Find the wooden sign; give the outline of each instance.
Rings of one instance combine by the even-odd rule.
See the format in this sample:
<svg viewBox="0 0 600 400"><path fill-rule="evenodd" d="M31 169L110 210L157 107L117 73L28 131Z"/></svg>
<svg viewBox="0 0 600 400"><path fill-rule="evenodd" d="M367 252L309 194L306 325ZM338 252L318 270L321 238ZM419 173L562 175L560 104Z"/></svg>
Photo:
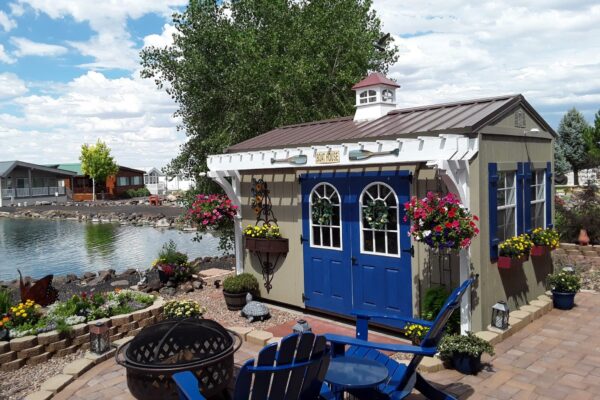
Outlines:
<svg viewBox="0 0 600 400"><path fill-rule="evenodd" d="M339 151L326 151L324 152L317 152L315 158L316 164L332 164L339 163L340 161L340 155Z"/></svg>

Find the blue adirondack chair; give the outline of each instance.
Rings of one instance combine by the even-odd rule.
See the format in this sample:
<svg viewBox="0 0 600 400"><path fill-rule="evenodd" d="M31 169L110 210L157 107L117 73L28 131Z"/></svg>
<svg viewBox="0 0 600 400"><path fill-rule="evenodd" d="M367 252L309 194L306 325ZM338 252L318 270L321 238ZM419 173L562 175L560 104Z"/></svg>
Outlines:
<svg viewBox="0 0 600 400"><path fill-rule="evenodd" d="M429 399L438 400L455 398L428 383L416 370L424 356L434 356L437 352L437 347L444 333L444 329L453 311L459 307L461 299L476 277L467 280L452 292L446 301L442 309L433 321L425 321L412 318L405 318L378 312L358 311L352 313L357 316L356 333L356 338L330 334L325 335L327 339L332 345L332 356L347 356L372 359L380 362L387 367L389 375L388 380L377 388L369 389L352 390L351 394L361 399L403 399L416 389ZM372 318L401 320L412 323L417 323L431 328L419 346L378 343L368 341L368 322ZM399 363L378 350L415 354L408 365Z"/></svg>
<svg viewBox="0 0 600 400"><path fill-rule="evenodd" d="M247 360L240 370L236 383L233 398L237 400L295 400L329 399L333 398L327 385L323 383L330 359L330 351L324 336L317 336L311 332L303 334L292 334L282 339L278 351L277 344L268 345L260 351L256 363L254 359ZM205 398L199 392L197 379L193 373L186 371L172 375L174 380L178 387L181 400L196 400Z"/></svg>

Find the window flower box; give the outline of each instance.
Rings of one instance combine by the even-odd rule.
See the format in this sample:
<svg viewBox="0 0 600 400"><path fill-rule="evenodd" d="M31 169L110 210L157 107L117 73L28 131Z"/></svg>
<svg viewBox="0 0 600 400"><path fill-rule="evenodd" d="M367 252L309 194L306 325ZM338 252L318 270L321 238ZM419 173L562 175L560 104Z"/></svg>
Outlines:
<svg viewBox="0 0 600 400"><path fill-rule="evenodd" d="M527 260L528 259L524 256L517 258L510 257L504 256L500 256L497 261L497 265L499 269L508 269L520 267L522 266L523 262Z"/></svg>
<svg viewBox="0 0 600 400"><path fill-rule="evenodd" d="M288 238L261 238L245 237L245 249L246 249L252 252L269 253L273 254L276 253L288 253L289 249L289 242Z"/></svg>
<svg viewBox="0 0 600 400"><path fill-rule="evenodd" d="M531 256L536 257L540 257L544 256L550 252L551 250L550 246L540 245L534 245L531 250Z"/></svg>

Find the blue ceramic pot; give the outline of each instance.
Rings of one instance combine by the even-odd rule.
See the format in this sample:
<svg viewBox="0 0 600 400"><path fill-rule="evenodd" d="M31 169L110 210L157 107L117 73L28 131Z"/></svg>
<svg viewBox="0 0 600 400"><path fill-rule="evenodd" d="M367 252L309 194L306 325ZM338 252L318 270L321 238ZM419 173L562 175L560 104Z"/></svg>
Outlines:
<svg viewBox="0 0 600 400"><path fill-rule="evenodd" d="M480 371L482 367L481 364L481 355L476 357L466 354L458 353L452 354L452 363L455 369L461 373L469 375L473 375Z"/></svg>
<svg viewBox="0 0 600 400"><path fill-rule="evenodd" d="M565 310L569 310L574 307L574 303L575 293L564 293L552 291L553 297L553 302L554 308Z"/></svg>

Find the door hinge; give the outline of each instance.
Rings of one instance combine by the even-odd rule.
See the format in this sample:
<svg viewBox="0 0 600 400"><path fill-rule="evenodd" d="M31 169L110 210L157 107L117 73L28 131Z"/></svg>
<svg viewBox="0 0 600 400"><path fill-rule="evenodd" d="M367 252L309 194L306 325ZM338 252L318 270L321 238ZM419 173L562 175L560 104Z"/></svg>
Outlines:
<svg viewBox="0 0 600 400"><path fill-rule="evenodd" d="M305 293L302 293L302 301L304 304L307 300L311 300L307 297L306 297Z"/></svg>
<svg viewBox="0 0 600 400"><path fill-rule="evenodd" d="M300 235L300 242L301 246L304 242L308 242L308 240L302 237L304 236L301 233Z"/></svg>
<svg viewBox="0 0 600 400"><path fill-rule="evenodd" d="M410 254L412 258L413 257L414 259L415 252L414 245L411 245L410 249L403 249L402 252L406 252Z"/></svg>

